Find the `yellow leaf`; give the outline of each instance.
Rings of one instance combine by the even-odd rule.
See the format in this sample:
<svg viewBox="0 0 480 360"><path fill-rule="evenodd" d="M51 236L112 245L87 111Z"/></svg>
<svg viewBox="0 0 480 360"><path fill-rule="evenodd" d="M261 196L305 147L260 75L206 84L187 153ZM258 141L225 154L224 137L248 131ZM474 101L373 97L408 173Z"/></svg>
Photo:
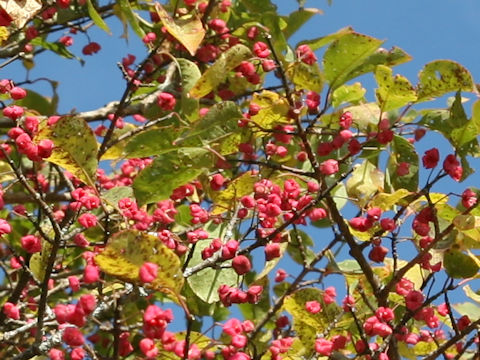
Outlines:
<svg viewBox="0 0 480 360"><path fill-rule="evenodd" d="M405 189L399 189L393 193L382 193L375 196L372 201L371 204L372 207L378 207L385 211L389 210L394 205L398 203L398 201L408 196L411 192Z"/></svg>
<svg viewBox="0 0 480 360"><path fill-rule="evenodd" d="M208 337L200 333L195 331L191 331L189 335L189 341L190 345L194 344L197 345L200 350L210 350L215 351L219 347L214 345L214 341ZM166 351L160 343L158 345L160 351L156 358L159 359L180 360L181 358L174 354L173 354L171 350ZM186 332L182 330L182 332L175 333L175 340L180 341L185 340Z"/></svg>
<svg viewBox="0 0 480 360"><path fill-rule="evenodd" d="M328 328L335 318L341 311L338 305L334 303L327 305L323 300L323 291L315 288L303 288L286 297L283 306L283 310L286 311L292 315L293 319L304 323L309 326L315 328L319 333ZM322 311L315 314L308 312L306 308L306 303L313 300L318 301L322 307Z"/></svg>
<svg viewBox="0 0 480 360"><path fill-rule="evenodd" d="M215 89L227 78L229 72L235 69L243 61L250 59L252 56L250 49L246 46L241 44L237 44L221 54L212 66L206 70L190 91L190 95L194 98L200 98L208 94Z"/></svg>
<svg viewBox="0 0 480 360"><path fill-rule="evenodd" d="M181 267L180 260L176 254L168 248L156 237L136 230L126 230L115 234L111 237L104 251L95 257L96 262L103 272L128 282L139 283L139 272L142 265L146 262L154 263L158 265L158 274L155 280L148 285L155 290L175 296L171 299L176 300L184 283Z"/></svg>
<svg viewBox="0 0 480 360"><path fill-rule="evenodd" d="M17 28L21 28L30 20L41 10L42 6L42 2L39 0L0 0L0 6L12 19Z"/></svg>
<svg viewBox="0 0 480 360"><path fill-rule="evenodd" d="M348 196L353 199L353 201L357 202L360 207L364 206L376 192L383 191L384 175L377 167L367 160L365 160L360 166L356 167L351 176L346 183L346 188Z"/></svg>
<svg viewBox="0 0 480 360"><path fill-rule="evenodd" d="M8 28L5 26L0 26L0 43L2 43L6 40L7 40L10 34Z"/></svg>
<svg viewBox="0 0 480 360"><path fill-rule="evenodd" d="M52 126L47 125L47 121L40 122L39 131L33 141L37 143L44 139L52 140L55 146L52 155L46 160L62 167L69 171L76 177L88 185L94 186L94 181L96 177L96 172L98 164L97 157L97 142L93 132L84 119L73 116L63 116Z"/></svg>
<svg viewBox="0 0 480 360"><path fill-rule="evenodd" d="M158 2L154 4L158 15L168 32L186 48L192 56L194 56L205 35L205 31L201 20L195 16L190 16L185 18L173 19Z"/></svg>
<svg viewBox="0 0 480 360"><path fill-rule="evenodd" d="M318 63L314 63L313 65L308 65L302 62L295 62L288 68L286 74L296 86L301 89L305 89L319 93L322 91L324 80L323 75L320 70Z"/></svg>
<svg viewBox="0 0 480 360"><path fill-rule="evenodd" d="M213 215L218 215L226 211L233 209L235 201L239 200L241 196L247 195L253 192L253 187L255 183L259 180L258 176L252 174L252 172L247 172L230 182L226 189L222 191L214 192L212 195L212 199L214 203L214 207L211 213Z"/></svg>
<svg viewBox="0 0 480 360"><path fill-rule="evenodd" d="M466 295L467 296L471 299L478 303L480 303L480 296L477 292L473 291L469 285L467 285L463 287L463 289Z"/></svg>
<svg viewBox="0 0 480 360"><path fill-rule="evenodd" d="M16 177L11 168L5 161L0 161L0 182L3 182L15 179Z"/></svg>
<svg viewBox="0 0 480 360"><path fill-rule="evenodd" d="M51 244L46 241L42 241L42 251L35 253L32 255L29 263L29 267L31 271L37 280L41 282L43 281L45 274L45 270L47 266L52 246Z"/></svg>
<svg viewBox="0 0 480 360"><path fill-rule="evenodd" d="M256 115L251 117L252 121L265 129L270 129L279 124L288 122L287 116L289 109L289 105L287 99L274 92L265 90L260 93L254 93L251 103L259 105L260 109Z"/></svg>
<svg viewBox="0 0 480 360"><path fill-rule="evenodd" d="M376 128L378 124L378 120L381 112L379 107L377 103L366 103L345 108L345 111L351 111L354 123L358 127L360 131L367 131L371 128Z"/></svg>

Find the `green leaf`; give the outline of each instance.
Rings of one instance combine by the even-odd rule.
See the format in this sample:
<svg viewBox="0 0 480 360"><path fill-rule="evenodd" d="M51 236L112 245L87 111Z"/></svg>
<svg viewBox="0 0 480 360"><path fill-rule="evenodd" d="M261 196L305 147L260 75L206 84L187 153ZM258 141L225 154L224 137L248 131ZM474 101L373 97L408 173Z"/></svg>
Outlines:
<svg viewBox="0 0 480 360"><path fill-rule="evenodd" d="M108 150L102 157L102 159L109 159L130 158L145 157L167 153L175 150L178 148L174 143L181 133L181 129L173 126L162 127L150 129L139 133L129 139L122 141L108 149Z"/></svg>
<svg viewBox="0 0 480 360"><path fill-rule="evenodd" d="M322 10L305 8L293 12L289 14L289 16L285 19L287 23L287 27L284 31L284 34L287 40L296 32L313 16L317 14L323 14Z"/></svg>
<svg viewBox="0 0 480 360"><path fill-rule="evenodd" d="M285 20L276 13L270 12L265 13L261 13L261 21L262 25L268 28L268 32L271 36L273 47L278 55L280 56L288 50L288 44L284 32L287 28L288 24Z"/></svg>
<svg viewBox="0 0 480 360"><path fill-rule="evenodd" d="M415 89L407 79L399 74L392 77L393 70L386 66L378 65L375 72L375 77L379 87L376 91L377 98L381 106L382 111L387 111L399 108L411 102L414 102L417 98Z"/></svg>
<svg viewBox="0 0 480 360"><path fill-rule="evenodd" d="M191 129L180 136L174 143L178 145L207 144L223 138L232 133L238 130L238 120L242 118L242 114L236 104L230 101L227 101L216 104L210 108L207 114L191 124Z"/></svg>
<svg viewBox="0 0 480 360"><path fill-rule="evenodd" d="M95 261L102 271L108 274L116 277L124 281L135 283L140 283L139 272L142 265L146 262L154 263L158 265L158 274L152 283L143 285L167 294L174 295L171 299L176 300L183 285L183 278L180 260L175 253L155 237L144 232L136 230L126 230L115 234L111 237L104 250L95 257Z"/></svg>
<svg viewBox="0 0 480 360"><path fill-rule="evenodd" d="M56 106L50 100L36 92L31 90L27 90L27 96L22 99L15 102L15 104L23 107L30 110L34 110L38 112L38 113L42 115L49 116L54 114L56 110Z"/></svg>
<svg viewBox="0 0 480 360"><path fill-rule="evenodd" d="M48 241L42 240L42 248L41 252L33 253L30 259L29 267L31 271L34 275L37 280L41 282L44 280L45 270L48 264L51 252L52 246Z"/></svg>
<svg viewBox="0 0 480 360"><path fill-rule="evenodd" d="M289 238L287 249L287 251L291 258L298 264L303 265L304 261L308 264L315 258L315 254L312 248L314 244L312 238L308 234L301 230L291 229L288 234ZM303 254L299 247L303 247L304 252Z"/></svg>
<svg viewBox="0 0 480 360"><path fill-rule="evenodd" d="M345 84L335 89L332 95L332 106L335 108L339 106L344 103L352 103L354 104L364 100L364 96L366 92L366 89L362 87L361 83L357 82L350 85Z"/></svg>
<svg viewBox="0 0 480 360"><path fill-rule="evenodd" d="M225 284L232 287L238 285L239 277L232 268L218 268L214 269L209 267L202 270L188 277L187 281L194 293L205 302L210 304L219 301L218 290L219 286ZM211 240L200 240L195 245L192 257L189 263L189 267L193 267L203 262L201 255L202 250L206 248L210 245ZM210 238L222 238L222 228L223 227L211 224L206 229L210 234Z"/></svg>
<svg viewBox="0 0 480 360"><path fill-rule="evenodd" d="M334 33L321 37L315 39L307 40L302 41L297 44L297 47L304 44L309 45L313 52L314 51L324 46L329 44L334 41L339 39L344 36L353 32L353 29L350 27L346 27L341 29Z"/></svg>
<svg viewBox="0 0 480 360"><path fill-rule="evenodd" d="M134 13L129 1L127 0L119 0L118 4L119 2L120 9L122 13L125 17L130 25L132 29L141 40L145 35L145 32L140 25L136 14Z"/></svg>
<svg viewBox="0 0 480 360"><path fill-rule="evenodd" d="M212 159L208 150L201 148L180 148L180 149L158 156L151 165L142 170L135 179L133 185L134 193L138 203L142 205L155 202L169 198L173 191L178 187L186 184L198 177L205 169L211 165Z"/></svg>
<svg viewBox="0 0 480 360"><path fill-rule="evenodd" d="M378 65L384 65L390 67L395 66L409 61L413 58L403 50L397 47L393 47L389 52L388 50L381 48L378 49L371 55L360 65L351 72L347 79L348 80L355 78L359 76L367 73L374 72Z"/></svg>
<svg viewBox="0 0 480 360"><path fill-rule="evenodd" d="M239 304L239 308L244 318L252 321L255 323L257 323L264 318L267 314L271 306L270 297L268 291L264 291L258 302L254 304L247 303ZM254 284L262 286L265 289L269 289L269 281L268 277L262 277L261 279L257 279ZM266 323L265 328L267 328L270 326ZM272 322L272 320L269 321Z"/></svg>
<svg viewBox="0 0 480 360"><path fill-rule="evenodd" d="M414 146L409 141L403 137L395 135L393 140L391 143L392 151L388 161L388 169L391 179L391 184L395 190L404 189L414 192L418 190L419 174L419 158ZM403 162L409 163L409 174L402 176L398 176L397 171L398 165Z"/></svg>
<svg viewBox="0 0 480 360"><path fill-rule="evenodd" d="M216 89L227 77L229 72L236 68L241 62L251 58L252 54L249 48L241 44L237 44L221 54L214 64L204 72L201 77L190 91L190 95L195 98L200 98L210 93L211 91Z"/></svg>
<svg viewBox="0 0 480 360"><path fill-rule="evenodd" d="M444 266L447 274L453 278L468 278L472 277L478 273L479 267L474 259L458 250L448 249L444 254Z"/></svg>
<svg viewBox="0 0 480 360"><path fill-rule="evenodd" d="M453 91L474 91L474 83L471 75L468 70L458 63L448 60L438 60L427 64L425 66L419 74L418 97L418 101L426 101Z"/></svg>
<svg viewBox="0 0 480 360"><path fill-rule="evenodd" d="M92 0L87 0L87 6L88 12L90 17L97 26L106 32L106 33L111 34L111 32L108 26L103 19L99 14L95 8L92 2Z"/></svg>
<svg viewBox="0 0 480 360"><path fill-rule="evenodd" d="M333 42L328 48L325 53L323 60L325 76L330 85L333 89L343 84L348 78L350 73L364 62L384 41L364 35L356 33L351 33L343 36Z"/></svg>
<svg viewBox="0 0 480 360"><path fill-rule="evenodd" d="M244 0L240 3L247 9L249 13L254 14L259 14L271 11L276 12L277 8L276 5L272 4L270 0Z"/></svg>
<svg viewBox="0 0 480 360"><path fill-rule="evenodd" d="M320 70L318 63L311 65L306 64L302 62L295 62L287 69L286 74L288 78L289 78L298 89L304 89L320 93L323 87L323 75Z"/></svg>
<svg viewBox="0 0 480 360"><path fill-rule="evenodd" d="M477 101L472 108L472 117L469 121L463 107L460 93L458 91L451 108L451 115L449 121L452 128L450 135L455 148L459 150L460 155L465 154L474 154L478 149L478 143L477 138L480 133L480 122L477 117L478 108Z"/></svg>
<svg viewBox="0 0 480 360"><path fill-rule="evenodd" d="M346 186L347 193L351 200L356 203L361 207L363 207L377 191L383 191L384 175L378 168L366 159L362 164L356 167L347 181Z"/></svg>
<svg viewBox="0 0 480 360"><path fill-rule="evenodd" d="M93 186L96 178L96 172L98 164L97 157L97 142L93 132L84 119L73 116L62 116L53 126L48 126L46 120L40 123L39 130L33 141L37 143L44 139L50 139L55 145L52 155L46 160L62 167L69 171L76 177L86 184Z"/></svg>
<svg viewBox="0 0 480 360"><path fill-rule="evenodd" d="M65 58L70 59L76 59L83 65L84 61L80 58L71 53L64 44L56 42L54 43L46 41L44 38L40 37L36 37L29 42L33 45L39 46L47 50L49 50Z"/></svg>
<svg viewBox="0 0 480 360"><path fill-rule="evenodd" d="M115 207L119 206L118 205L118 201L125 198L134 198L133 190L132 187L128 186L119 186L111 189L110 189L103 194L102 193L101 198L111 205Z"/></svg>
<svg viewBox="0 0 480 360"><path fill-rule="evenodd" d="M202 74L201 73L197 65L193 62L189 60L182 58L175 59L180 66L182 93L188 93L193 87L200 78Z"/></svg>
<svg viewBox="0 0 480 360"><path fill-rule="evenodd" d="M194 56L198 48L204 39L205 31L201 20L195 15L189 15L174 19L167 13L160 3L156 2L154 5L157 13L162 23L170 35L171 35L184 46L191 55Z"/></svg>

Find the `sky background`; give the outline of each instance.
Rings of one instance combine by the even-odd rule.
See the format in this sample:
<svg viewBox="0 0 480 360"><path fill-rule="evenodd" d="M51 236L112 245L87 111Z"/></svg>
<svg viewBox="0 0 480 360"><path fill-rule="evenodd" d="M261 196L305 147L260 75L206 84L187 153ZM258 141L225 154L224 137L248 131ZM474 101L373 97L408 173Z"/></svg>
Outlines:
<svg viewBox="0 0 480 360"><path fill-rule="evenodd" d="M480 28L477 20L480 14L480 0L411 0L395 1L373 0L333 0L332 6L328 6L326 0L312 0L306 2L306 7L316 7L324 10L324 15L315 16L292 39L292 44L304 39L313 38L326 35L346 26L351 26L357 31L386 41L383 47L399 46L414 58L411 62L396 67L395 71L407 77L415 84L419 71L425 63L438 59L451 59L459 62L470 70L474 78L480 79L480 52L479 48ZM90 32L91 39L101 44L102 49L97 55L85 57L86 63L83 67L75 60L67 60L46 54L37 57L35 68L31 71L30 79L43 76L60 81L59 90L61 95L59 112L68 112L74 109L83 111L93 109L120 97L123 92L125 84L118 69L115 64L128 53L135 54L140 61L146 53L145 48L138 38L132 35L128 44L122 39L118 39L122 32L120 22L112 17L108 22L112 30L111 36L98 29ZM17 62L0 70L2 76L22 80L24 71L21 64ZM296 0L276 0L280 13L287 14L298 7ZM71 50L77 54L81 54L81 49L87 42L86 36L80 34L75 37L75 43ZM368 90L367 95L373 96L374 82L365 84ZM47 92L49 86L44 83L34 86Z"/></svg>

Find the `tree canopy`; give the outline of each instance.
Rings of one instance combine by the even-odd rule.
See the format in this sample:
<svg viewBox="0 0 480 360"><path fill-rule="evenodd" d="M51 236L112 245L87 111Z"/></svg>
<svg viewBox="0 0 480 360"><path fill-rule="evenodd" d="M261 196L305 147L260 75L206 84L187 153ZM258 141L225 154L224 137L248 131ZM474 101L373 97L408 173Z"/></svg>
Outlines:
<svg viewBox="0 0 480 360"><path fill-rule="evenodd" d="M298 9L284 16L270 0L195 0L98 2L94 0L0 0L0 68L9 76L0 81L2 116L0 120L0 270L0 358L21 360L196 359L214 360L393 359L479 359L480 296L478 283L480 236L479 190L461 183L475 172L470 159L479 156L480 112L477 86L466 67L452 60L431 60L413 80L396 73L394 67L412 59L402 48L383 49L384 41L347 27L330 34L315 34L294 44L291 36L323 11L298 4ZM143 54L118 54L119 75L124 81L123 96L99 108L62 114L58 110L58 80L46 77L31 79L29 73L39 57L54 56L82 63L102 54L102 46L91 34L99 30L112 34L110 22L114 16L123 26L122 37L136 36L144 42ZM361 75L370 75L377 82L369 97ZM13 62L22 62L26 73L7 73ZM43 93L33 86L40 81L49 84L51 93ZM74 43L86 41L80 54L71 49ZM449 145L440 147L434 139L442 136ZM447 107L433 100L449 96Z"/></svg>

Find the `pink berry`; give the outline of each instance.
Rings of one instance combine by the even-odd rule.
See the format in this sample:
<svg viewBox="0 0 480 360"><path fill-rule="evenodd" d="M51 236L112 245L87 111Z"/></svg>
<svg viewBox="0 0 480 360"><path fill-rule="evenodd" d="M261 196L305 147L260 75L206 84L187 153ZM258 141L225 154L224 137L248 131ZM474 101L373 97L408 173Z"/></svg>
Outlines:
<svg viewBox="0 0 480 360"><path fill-rule="evenodd" d="M37 237L33 235L26 235L21 238L21 244L23 249L29 253L33 253L40 252L42 248L42 244L40 238Z"/></svg>
<svg viewBox="0 0 480 360"><path fill-rule="evenodd" d="M139 271L139 277L141 282L144 283L150 283L154 281L157 277L158 273L158 265L154 263L149 262L145 262L141 267Z"/></svg>
<svg viewBox="0 0 480 360"><path fill-rule="evenodd" d="M26 97L27 93L23 88L17 87L13 87L10 91L10 97L11 95L12 99L17 100L24 99L22 98Z"/></svg>
<svg viewBox="0 0 480 360"><path fill-rule="evenodd" d="M74 327L66 327L62 336L62 340L68 345L73 347L74 346L82 346L84 343L84 339L83 335L78 328Z"/></svg>

